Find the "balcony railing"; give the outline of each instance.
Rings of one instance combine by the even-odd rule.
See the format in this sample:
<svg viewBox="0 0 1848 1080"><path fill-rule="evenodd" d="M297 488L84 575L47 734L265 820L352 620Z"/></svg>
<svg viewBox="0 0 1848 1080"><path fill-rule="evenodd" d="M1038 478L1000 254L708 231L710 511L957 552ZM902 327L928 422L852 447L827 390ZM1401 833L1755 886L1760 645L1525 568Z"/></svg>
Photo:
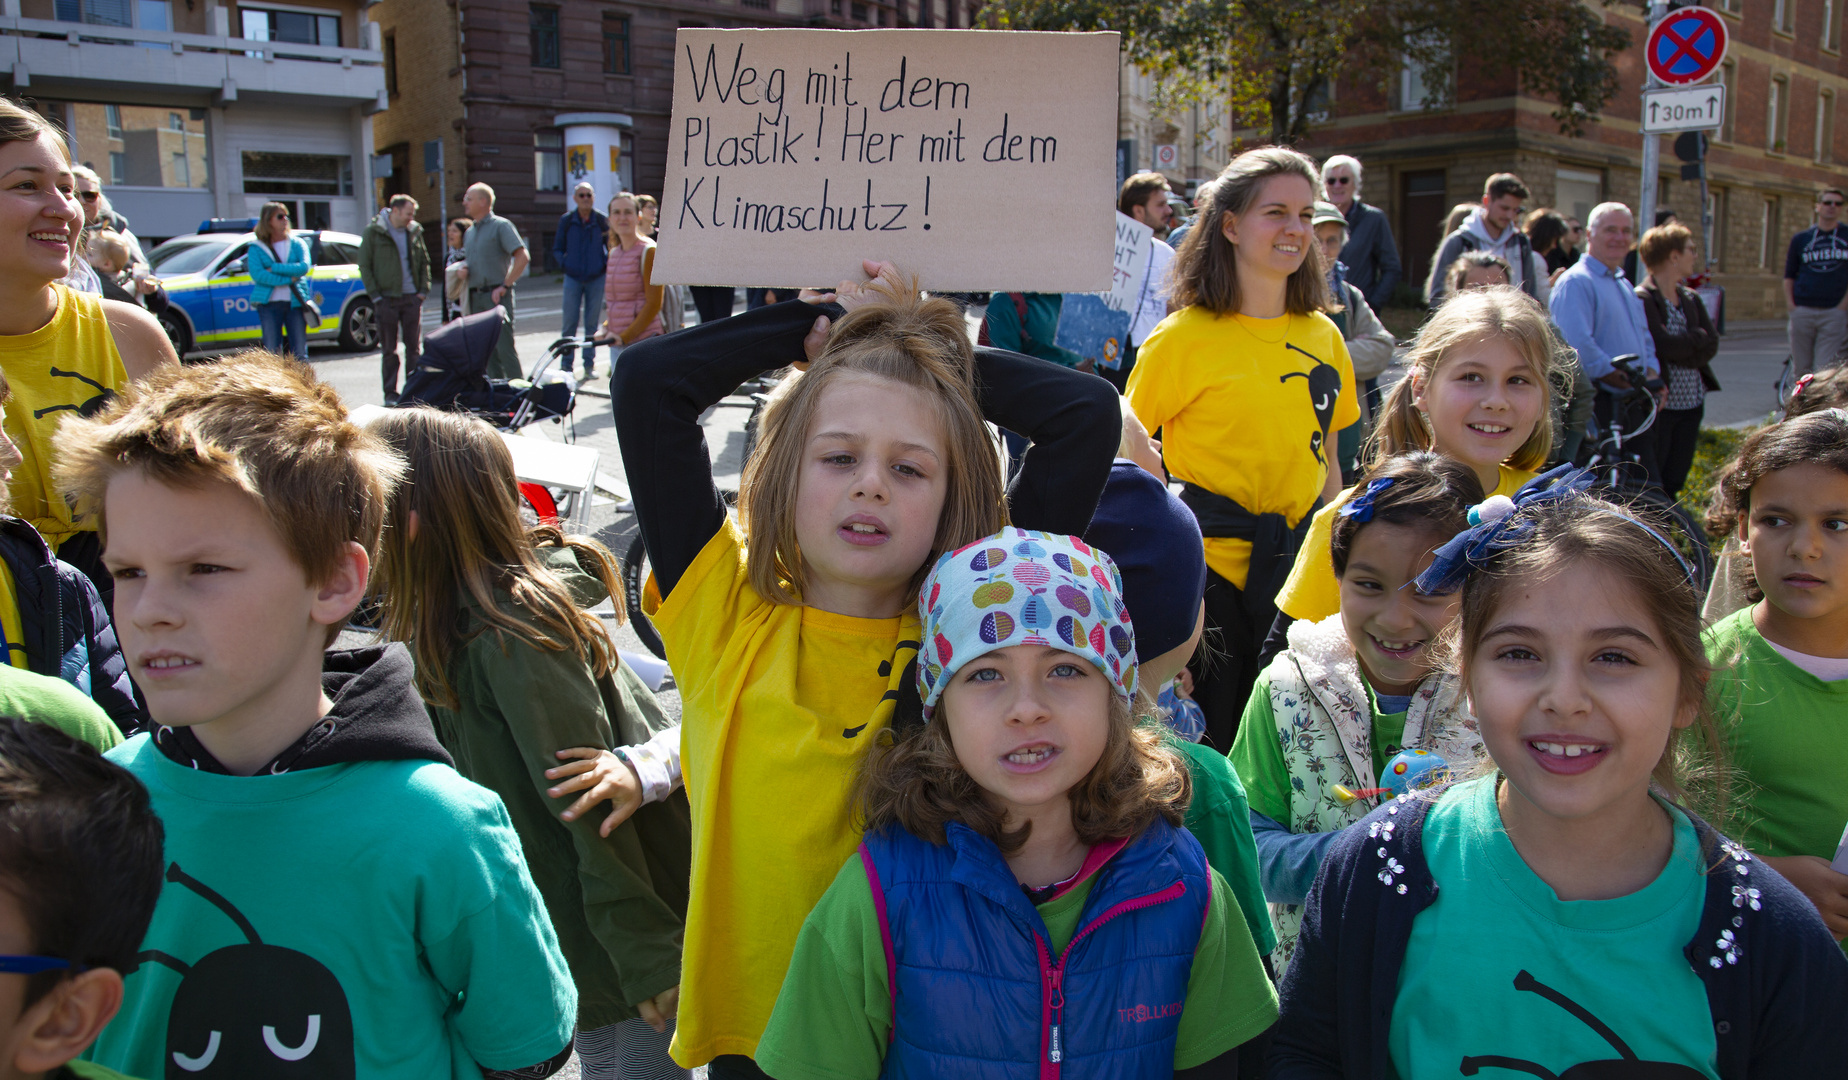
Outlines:
<svg viewBox="0 0 1848 1080"><path fill-rule="evenodd" d="M249 93L342 98L357 101L376 99L380 109L384 106L383 52L373 48L346 48L6 16L0 16L0 72L11 68L16 89L32 85L32 79L60 83L146 84L210 89L226 100L235 100L241 90ZM328 75L336 67L342 74Z"/></svg>

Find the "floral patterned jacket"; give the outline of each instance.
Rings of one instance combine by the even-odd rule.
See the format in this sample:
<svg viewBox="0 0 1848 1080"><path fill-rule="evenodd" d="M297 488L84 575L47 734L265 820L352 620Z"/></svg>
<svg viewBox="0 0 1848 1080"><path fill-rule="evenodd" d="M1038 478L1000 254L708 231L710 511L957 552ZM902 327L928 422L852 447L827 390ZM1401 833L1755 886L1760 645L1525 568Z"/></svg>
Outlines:
<svg viewBox="0 0 1848 1080"><path fill-rule="evenodd" d="M1373 707L1353 649L1338 614L1314 623L1297 622L1288 629L1289 646L1267 669L1272 710L1290 783L1290 812L1285 823L1293 834L1338 831L1360 820L1380 804L1378 797L1342 802L1332 790L1336 784L1355 790L1378 787L1372 752ZM1452 676L1436 672L1418 684L1408 708L1403 748L1425 748L1443 756L1457 774L1468 774L1485 755L1476 722L1462 705L1460 689ZM1302 905L1272 903L1271 910L1279 941L1276 961L1280 973L1290 961L1302 915Z"/></svg>

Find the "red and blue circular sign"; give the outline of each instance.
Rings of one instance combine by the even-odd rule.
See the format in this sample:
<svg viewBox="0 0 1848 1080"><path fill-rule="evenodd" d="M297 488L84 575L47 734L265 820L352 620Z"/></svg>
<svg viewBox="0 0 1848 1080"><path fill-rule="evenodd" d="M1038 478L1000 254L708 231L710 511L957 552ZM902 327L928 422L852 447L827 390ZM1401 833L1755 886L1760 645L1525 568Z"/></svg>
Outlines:
<svg viewBox="0 0 1848 1080"><path fill-rule="evenodd" d="M1650 32L1645 51L1649 70L1662 82L1672 85L1691 84L1704 79L1718 67L1727 52L1728 34L1725 22L1711 11L1703 8L1684 8L1670 13Z"/></svg>

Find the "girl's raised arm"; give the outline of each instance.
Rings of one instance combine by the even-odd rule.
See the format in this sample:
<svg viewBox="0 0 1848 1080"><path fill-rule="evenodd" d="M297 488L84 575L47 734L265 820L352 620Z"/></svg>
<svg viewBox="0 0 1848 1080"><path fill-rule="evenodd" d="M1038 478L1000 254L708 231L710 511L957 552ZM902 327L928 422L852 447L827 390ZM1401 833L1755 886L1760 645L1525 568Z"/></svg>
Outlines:
<svg viewBox="0 0 1848 1080"><path fill-rule="evenodd" d="M1033 442L1007 494L1012 525L1066 535L1082 535L1094 514L1121 439L1121 413L1114 388L1100 377L1002 349L983 347L975 349L977 396L984 418Z"/></svg>
<svg viewBox="0 0 1848 1080"><path fill-rule="evenodd" d="M611 377L614 410L627 478L657 585L664 599L723 523L727 508L713 482L710 456L699 421L700 416L741 384L762 373L807 360L802 343L818 316L840 317L837 305L787 302L645 340L625 350Z"/></svg>

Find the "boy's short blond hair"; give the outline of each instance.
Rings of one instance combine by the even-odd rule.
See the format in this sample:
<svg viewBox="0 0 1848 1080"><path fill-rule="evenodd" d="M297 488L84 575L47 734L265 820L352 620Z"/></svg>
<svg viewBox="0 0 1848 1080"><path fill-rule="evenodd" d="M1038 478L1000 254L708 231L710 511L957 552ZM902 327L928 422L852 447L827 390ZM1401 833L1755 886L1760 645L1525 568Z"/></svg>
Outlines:
<svg viewBox="0 0 1848 1080"><path fill-rule="evenodd" d="M197 488L214 481L229 483L256 499L310 583L327 582L338 570L347 543L356 542L375 557L390 498L404 471L403 461L376 436L351 422L333 387L317 382L309 366L262 350L249 350L212 363L163 368L135 384L95 417L70 417L56 435L55 479L80 512L95 511L105 550L109 540L103 495L113 476L139 468L151 479L173 487Z"/></svg>
<svg viewBox="0 0 1848 1080"><path fill-rule="evenodd" d="M108 230L102 230L92 235L87 243L89 247L114 263L118 271L126 268L131 260L130 249L119 233Z"/></svg>

